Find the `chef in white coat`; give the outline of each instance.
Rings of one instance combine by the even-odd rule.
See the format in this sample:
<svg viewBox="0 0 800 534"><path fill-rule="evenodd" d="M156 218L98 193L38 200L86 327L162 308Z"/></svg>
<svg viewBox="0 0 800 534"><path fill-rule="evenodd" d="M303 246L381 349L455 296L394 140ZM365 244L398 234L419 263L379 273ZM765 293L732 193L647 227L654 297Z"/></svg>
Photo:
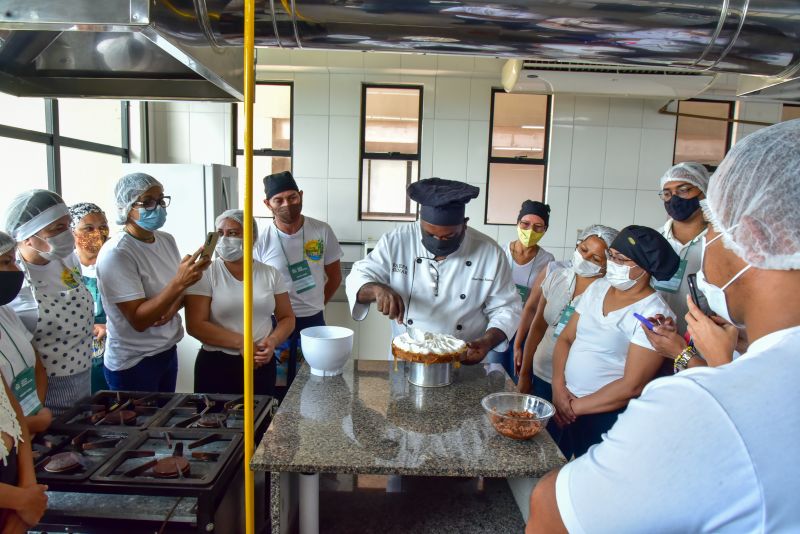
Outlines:
<svg viewBox="0 0 800 534"><path fill-rule="evenodd" d="M467 342L468 349L464 359L464 363L479 363L491 349L504 351L518 324L522 307L513 282L510 267L501 248L489 237L467 226L464 205L480 193L477 187L461 182L431 178L411 184L408 188L408 196L421 205L420 221L400 226L383 236L369 255L354 264L346 280L346 291L352 315L355 320L363 320L368 313L370 304L375 302L377 310L392 319L392 337L402 334L409 327L451 335Z"/></svg>

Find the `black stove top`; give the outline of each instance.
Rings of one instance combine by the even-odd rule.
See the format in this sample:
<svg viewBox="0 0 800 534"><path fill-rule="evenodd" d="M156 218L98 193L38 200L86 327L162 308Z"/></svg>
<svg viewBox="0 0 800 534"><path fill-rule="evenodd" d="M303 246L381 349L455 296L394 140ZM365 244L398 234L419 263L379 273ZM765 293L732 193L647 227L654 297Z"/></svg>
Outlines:
<svg viewBox="0 0 800 534"><path fill-rule="evenodd" d="M51 429L46 433L37 435L32 444L37 482L56 485L61 481L77 482L86 480L104 463L119 452L119 448L126 443L131 434L110 429L94 428L75 428L71 429Z"/></svg>
<svg viewBox="0 0 800 534"><path fill-rule="evenodd" d="M161 409L169 406L176 402L185 395L162 393L122 392L100 391L93 396L82 400L70 410L54 421L53 427L129 427L141 429L151 426Z"/></svg>
<svg viewBox="0 0 800 534"><path fill-rule="evenodd" d="M232 431L241 433L244 429L243 397L235 395L209 394L191 394L183 397L164 409L160 411L159 415L153 422L152 426L168 428L180 428L211 429L219 431ZM254 396L254 421L257 429L267 414L267 409L271 404L271 398L266 396Z"/></svg>

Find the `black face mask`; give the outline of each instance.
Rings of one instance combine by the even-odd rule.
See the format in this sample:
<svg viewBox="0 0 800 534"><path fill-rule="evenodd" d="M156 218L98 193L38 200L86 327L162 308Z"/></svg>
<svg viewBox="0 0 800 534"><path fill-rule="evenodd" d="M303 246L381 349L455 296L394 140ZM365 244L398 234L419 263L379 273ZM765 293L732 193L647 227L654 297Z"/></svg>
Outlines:
<svg viewBox="0 0 800 534"><path fill-rule="evenodd" d="M664 202L665 208L671 218L677 221L684 221L691 217L700 207L699 198L697 197L690 199L684 199L676 195L667 202Z"/></svg>
<svg viewBox="0 0 800 534"><path fill-rule="evenodd" d="M20 271L0 271L0 305L5 305L11 302L16 298L20 291L24 280L24 273Z"/></svg>
<svg viewBox="0 0 800 534"><path fill-rule="evenodd" d="M439 239L428 233L423 230L422 233L422 245L435 257L447 256L455 252L460 246L463 241L465 234L464 229L458 236L445 240Z"/></svg>

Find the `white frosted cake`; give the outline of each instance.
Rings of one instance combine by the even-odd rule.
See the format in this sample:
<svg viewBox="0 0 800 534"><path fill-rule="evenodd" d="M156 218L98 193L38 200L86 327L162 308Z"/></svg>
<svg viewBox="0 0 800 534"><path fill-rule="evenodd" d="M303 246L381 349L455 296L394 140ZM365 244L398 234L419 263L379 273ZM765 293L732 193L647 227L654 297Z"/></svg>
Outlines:
<svg viewBox="0 0 800 534"><path fill-rule="evenodd" d="M458 362L467 349L465 342L452 336L439 333L426 332L410 327L407 332L394 338L392 342L392 353L395 359L399 359L416 363L432 364Z"/></svg>

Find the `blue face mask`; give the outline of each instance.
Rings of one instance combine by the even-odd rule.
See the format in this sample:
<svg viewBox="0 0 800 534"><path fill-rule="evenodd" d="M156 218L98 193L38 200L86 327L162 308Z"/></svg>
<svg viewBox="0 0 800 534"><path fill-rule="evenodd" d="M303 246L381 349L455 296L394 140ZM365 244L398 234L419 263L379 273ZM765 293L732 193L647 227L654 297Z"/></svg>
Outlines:
<svg viewBox="0 0 800 534"><path fill-rule="evenodd" d="M149 211L143 208L138 208L139 219L134 222L141 228L148 231L155 231L161 228L165 224L167 216L166 208L159 205L153 210Z"/></svg>

